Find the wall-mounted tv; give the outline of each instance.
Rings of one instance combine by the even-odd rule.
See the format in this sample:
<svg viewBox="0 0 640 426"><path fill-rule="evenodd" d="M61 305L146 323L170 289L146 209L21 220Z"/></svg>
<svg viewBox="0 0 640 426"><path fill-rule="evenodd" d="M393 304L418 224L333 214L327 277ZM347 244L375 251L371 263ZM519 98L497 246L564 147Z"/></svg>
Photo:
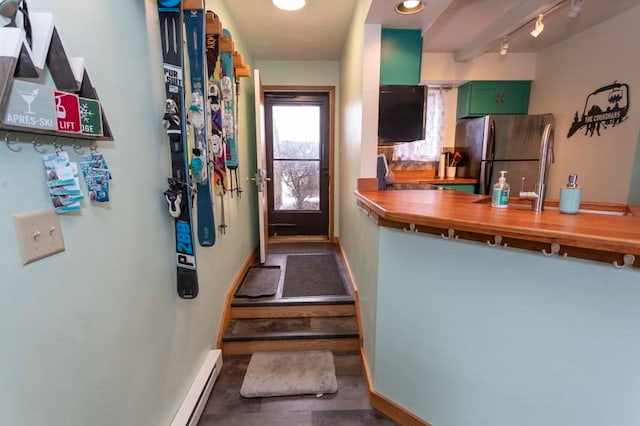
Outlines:
<svg viewBox="0 0 640 426"><path fill-rule="evenodd" d="M378 142L382 144L421 140L425 138L425 124L426 96L427 86L384 85L380 86L378 127Z"/></svg>

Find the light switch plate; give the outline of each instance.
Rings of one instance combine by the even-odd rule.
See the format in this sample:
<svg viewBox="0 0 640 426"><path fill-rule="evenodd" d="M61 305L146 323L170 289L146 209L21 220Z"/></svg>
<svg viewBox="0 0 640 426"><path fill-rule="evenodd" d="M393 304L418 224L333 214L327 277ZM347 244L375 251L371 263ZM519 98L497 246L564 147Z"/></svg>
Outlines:
<svg viewBox="0 0 640 426"><path fill-rule="evenodd" d="M13 216L17 239L23 263L25 265L51 255L64 251L65 249L60 220L54 209L51 208L37 211L17 214Z"/></svg>

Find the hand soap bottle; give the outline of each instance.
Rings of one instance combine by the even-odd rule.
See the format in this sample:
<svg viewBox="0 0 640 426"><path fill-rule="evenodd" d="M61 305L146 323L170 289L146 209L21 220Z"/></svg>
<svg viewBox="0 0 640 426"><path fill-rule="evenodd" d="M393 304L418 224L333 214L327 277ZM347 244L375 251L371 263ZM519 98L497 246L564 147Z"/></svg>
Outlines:
<svg viewBox="0 0 640 426"><path fill-rule="evenodd" d="M509 199L510 187L506 180L505 173L506 175L507 171L500 171L500 177L497 183L493 186L492 197L492 207L501 208L507 208Z"/></svg>
<svg viewBox="0 0 640 426"><path fill-rule="evenodd" d="M567 214L574 214L578 213L580 205L581 193L582 189L577 186L577 174L570 174L568 178L568 182L566 186L560 190L559 212Z"/></svg>

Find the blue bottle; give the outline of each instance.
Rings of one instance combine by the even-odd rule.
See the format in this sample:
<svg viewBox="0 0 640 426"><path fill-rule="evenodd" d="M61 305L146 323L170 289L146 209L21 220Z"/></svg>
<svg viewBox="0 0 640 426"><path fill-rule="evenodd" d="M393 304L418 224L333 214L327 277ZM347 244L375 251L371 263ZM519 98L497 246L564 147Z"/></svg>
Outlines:
<svg viewBox="0 0 640 426"><path fill-rule="evenodd" d="M559 212L567 214L576 214L579 210L582 189L577 186L577 174L569 174L567 186L561 189L560 191Z"/></svg>

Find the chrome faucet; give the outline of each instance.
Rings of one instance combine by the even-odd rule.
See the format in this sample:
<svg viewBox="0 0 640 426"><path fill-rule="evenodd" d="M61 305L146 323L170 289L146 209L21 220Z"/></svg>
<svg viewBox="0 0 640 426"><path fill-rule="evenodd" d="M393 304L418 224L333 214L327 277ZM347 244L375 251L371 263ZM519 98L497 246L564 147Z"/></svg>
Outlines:
<svg viewBox="0 0 640 426"><path fill-rule="evenodd" d="M544 200L546 195L545 186L546 168L547 162L554 163L553 144L552 134L553 128L553 124L547 123L544 129L540 150L538 174L538 179L534 187L534 191L525 191L526 178L522 176L521 189L519 195L519 199L535 200L532 204L532 210L536 212L542 211L544 207Z"/></svg>

